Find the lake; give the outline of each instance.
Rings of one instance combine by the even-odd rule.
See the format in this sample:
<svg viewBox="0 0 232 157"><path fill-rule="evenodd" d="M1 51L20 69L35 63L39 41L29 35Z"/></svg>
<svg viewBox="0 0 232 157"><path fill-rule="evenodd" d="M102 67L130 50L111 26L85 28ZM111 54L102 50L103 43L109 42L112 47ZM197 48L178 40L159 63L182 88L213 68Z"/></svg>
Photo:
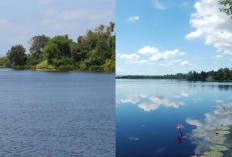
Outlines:
<svg viewBox="0 0 232 157"><path fill-rule="evenodd" d="M115 153L115 79L113 74L104 74L77 72L53 72L31 71L17 71L9 69L0 69L0 156L48 157L55 156L61 157L65 156L72 157L113 157Z"/></svg>
<svg viewBox="0 0 232 157"><path fill-rule="evenodd" d="M178 157L217 156L231 156L232 144L232 136L230 132L232 124L232 83L202 82L197 82L193 83L185 81L171 80L140 80L118 79L116 82L116 151L117 157ZM177 129L178 124L180 124L181 129Z"/></svg>

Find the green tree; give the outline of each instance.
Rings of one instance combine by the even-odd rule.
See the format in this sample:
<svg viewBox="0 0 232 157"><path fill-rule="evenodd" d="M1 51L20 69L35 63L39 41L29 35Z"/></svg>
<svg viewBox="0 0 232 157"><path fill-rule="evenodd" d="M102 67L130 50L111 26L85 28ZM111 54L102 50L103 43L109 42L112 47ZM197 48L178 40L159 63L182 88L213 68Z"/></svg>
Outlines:
<svg viewBox="0 0 232 157"><path fill-rule="evenodd" d="M6 57L0 57L0 67L5 68L9 68L10 66L10 62L8 58Z"/></svg>
<svg viewBox="0 0 232 157"><path fill-rule="evenodd" d="M52 38L47 44L44 49L44 53L45 57L48 61L49 64L53 64L54 62L58 63L60 59L60 63L66 56L67 58L71 57L71 46L72 40L69 39L67 35L63 36L57 36ZM61 62L60 64L62 64Z"/></svg>
<svg viewBox="0 0 232 157"><path fill-rule="evenodd" d="M25 53L26 50L25 49L22 45L15 45L17 46L13 46L10 48L12 49L7 52L7 56L10 61L11 64L15 66L19 66L17 65L21 66L26 64L27 57Z"/></svg>
<svg viewBox="0 0 232 157"><path fill-rule="evenodd" d="M30 39L28 43L29 43L31 47L30 48L30 54L37 60L41 58L42 58L43 53L44 49L44 48L48 42L50 38L51 37L48 37L44 35L37 35L39 36L35 36Z"/></svg>

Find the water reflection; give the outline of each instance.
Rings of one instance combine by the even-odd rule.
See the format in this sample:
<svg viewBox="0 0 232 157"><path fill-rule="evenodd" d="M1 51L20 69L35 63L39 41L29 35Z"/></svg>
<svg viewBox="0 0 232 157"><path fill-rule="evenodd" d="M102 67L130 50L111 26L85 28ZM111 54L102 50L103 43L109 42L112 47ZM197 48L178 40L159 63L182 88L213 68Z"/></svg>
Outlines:
<svg viewBox="0 0 232 157"><path fill-rule="evenodd" d="M182 157L189 157L195 154L199 156L204 154L204 152L210 151L209 147L216 145L223 145L229 148L232 146L228 141L230 135L225 132L231 130L222 130L232 126L232 118L230 112L232 113L232 105L227 101L232 101L232 95L230 91L232 88L232 84L226 83L200 83L202 82L193 83L184 81L156 80L117 80L116 87L116 94L117 110L116 114L117 124L117 156L122 157L129 157L127 156L139 157L143 156L150 157L171 157L175 156ZM181 133L175 126L179 123L184 125ZM212 149L218 149L217 147Z"/></svg>
<svg viewBox="0 0 232 157"><path fill-rule="evenodd" d="M148 96L143 94L143 95L134 96L130 97L128 97L124 99L117 100L117 102L118 104L129 103L136 105L137 105L138 108L142 109L147 112L156 110L160 107L162 106L167 107L171 107L176 109L186 104L183 102L173 100L169 98L155 97L156 96L148 97ZM187 97L190 95L187 93L182 93L180 95L172 96L172 97L176 98ZM144 99L145 98L147 99Z"/></svg>
<svg viewBox="0 0 232 157"><path fill-rule="evenodd" d="M194 88L198 88L200 86L202 88L208 88L206 87L213 89L218 89L222 91L228 91L232 90L232 85L228 83L229 84L225 83L215 83L217 82L213 83L209 82L210 83L195 83L189 84L189 87Z"/></svg>
<svg viewBox="0 0 232 157"><path fill-rule="evenodd" d="M178 108L181 106L186 105L182 102L177 102L173 100L171 100L167 98L151 97L149 98L150 102L145 102L138 104L138 107L142 109L147 112L156 110L157 109L162 106L167 107L172 107L177 109Z"/></svg>
<svg viewBox="0 0 232 157"><path fill-rule="evenodd" d="M161 97L151 96L149 97L148 95L142 94L129 97L127 97L123 99L116 100L117 104L123 104L128 103L132 104L137 105L138 108L142 109L147 112L156 110L160 107L162 106L167 107L171 107L176 109L180 107L181 106L185 105L185 103L180 101L176 101L175 99L178 98L188 97L192 94L187 92L182 91L180 94L172 95L171 94L170 98L166 97Z"/></svg>
<svg viewBox="0 0 232 157"><path fill-rule="evenodd" d="M228 103L226 104L216 105L215 107L216 109L211 113L205 113L204 118L205 119L199 120L188 118L186 119L186 123L187 123L196 127L197 128L192 131L190 138L192 142L192 143L196 145L196 149L194 151L196 155L208 154L215 150L217 147L217 152L223 152L224 156L227 156L229 148L231 149L232 148L232 144L230 140L226 140L229 135L232 124L232 103ZM215 100L217 101L215 102L222 103L222 101L220 100ZM225 147L219 147L220 145ZM220 149L220 148L224 148L225 149Z"/></svg>

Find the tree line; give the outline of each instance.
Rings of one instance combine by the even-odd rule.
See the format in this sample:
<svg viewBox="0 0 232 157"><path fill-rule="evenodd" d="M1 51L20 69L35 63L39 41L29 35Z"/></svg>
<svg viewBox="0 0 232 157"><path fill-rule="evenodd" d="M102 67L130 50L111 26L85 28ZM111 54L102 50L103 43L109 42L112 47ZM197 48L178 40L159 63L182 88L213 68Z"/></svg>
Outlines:
<svg viewBox="0 0 232 157"><path fill-rule="evenodd" d="M167 75L154 76L140 75L131 75L121 76L117 76L116 79L176 79L192 81L210 81L227 82L231 82L232 80L232 69L226 68L222 68L216 71L214 71L214 70L206 72L202 71L203 72L190 71L189 73L185 74L180 73L173 75L175 74Z"/></svg>
<svg viewBox="0 0 232 157"><path fill-rule="evenodd" d="M40 35L32 37L29 41L30 49L29 48L30 53L26 55L26 49L21 45L13 45L7 53L7 57L0 57L0 67L5 67L6 68L10 67L14 69L46 70L57 71L80 71L103 72L115 72L115 23L111 22L108 26L104 25L97 26L94 30L88 30L86 34L78 37L76 42L70 39L68 35L58 36L51 38L44 35Z"/></svg>

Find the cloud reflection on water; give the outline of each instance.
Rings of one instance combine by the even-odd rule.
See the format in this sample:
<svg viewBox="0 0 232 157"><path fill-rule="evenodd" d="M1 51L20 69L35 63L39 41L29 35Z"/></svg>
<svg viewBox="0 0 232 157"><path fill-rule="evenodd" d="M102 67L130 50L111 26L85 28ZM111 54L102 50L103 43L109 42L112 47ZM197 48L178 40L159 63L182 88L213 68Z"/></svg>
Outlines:
<svg viewBox="0 0 232 157"><path fill-rule="evenodd" d="M138 104L138 107L144 110L145 111L150 112L148 111L153 111L157 109L162 106L168 107L179 108L181 106L186 105L182 102L177 102L173 100L171 100L167 98L152 97L148 100L150 100L150 102L146 102Z"/></svg>
<svg viewBox="0 0 232 157"><path fill-rule="evenodd" d="M171 107L176 109L180 107L185 105L185 103L180 101L174 100L177 98L187 97L191 95L190 93L183 91L179 93L181 94L173 95L167 97L149 96L144 94L136 95L124 98L125 99L117 99L117 104L121 104L128 103L135 105L137 105L138 108L142 109L147 112L156 110L160 107L162 106L167 107Z"/></svg>
<svg viewBox="0 0 232 157"><path fill-rule="evenodd" d="M196 126L197 130L193 130L190 139L192 143L196 145L195 153L196 155L200 155L204 152L209 151L209 147L216 144L218 144L211 140L217 136L217 134L216 133L220 127L230 127L231 129L232 123L232 103L228 103L221 105L217 105L215 110L211 113L205 113L204 115L204 119L200 120L193 119L189 118L186 119L186 123L190 125ZM229 148L231 148L232 147L232 143L227 140L224 144L224 140L223 139L223 144Z"/></svg>

